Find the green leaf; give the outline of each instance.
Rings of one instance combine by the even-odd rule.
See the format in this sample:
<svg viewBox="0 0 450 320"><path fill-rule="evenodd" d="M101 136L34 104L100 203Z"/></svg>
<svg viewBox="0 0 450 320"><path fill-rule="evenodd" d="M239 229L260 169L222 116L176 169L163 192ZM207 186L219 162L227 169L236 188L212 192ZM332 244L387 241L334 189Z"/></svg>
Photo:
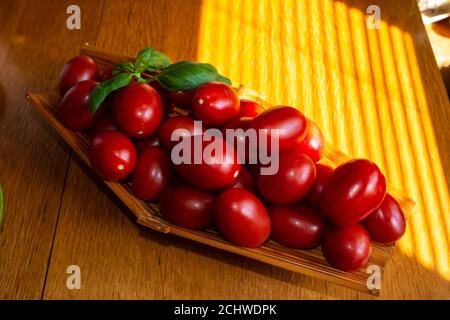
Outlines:
<svg viewBox="0 0 450 320"><path fill-rule="evenodd" d="M231 81L227 78L219 74L216 68L210 64L187 61L181 61L167 67L154 77L162 86L171 91L190 90L198 87L205 83L216 81L225 83L231 86Z"/></svg>
<svg viewBox="0 0 450 320"><path fill-rule="evenodd" d="M3 193L1 185L0 186L0 229L1 231L1 227L3 222L3 216L4 218L3 211L4 206L3 201Z"/></svg>
<svg viewBox="0 0 450 320"><path fill-rule="evenodd" d="M95 113L102 103L111 92L120 88L127 86L131 81L133 75L129 73L121 73L110 79L101 83L96 86L92 92L89 99L90 111L91 115Z"/></svg>
<svg viewBox="0 0 450 320"><path fill-rule="evenodd" d="M112 72L113 76L114 75L124 72L134 73L135 67L133 63L131 62L125 62L117 64Z"/></svg>
<svg viewBox="0 0 450 320"><path fill-rule="evenodd" d="M136 73L140 73L146 70L151 64L152 57L154 50L153 48L144 48L139 52L135 62L134 64L135 66L135 71Z"/></svg>

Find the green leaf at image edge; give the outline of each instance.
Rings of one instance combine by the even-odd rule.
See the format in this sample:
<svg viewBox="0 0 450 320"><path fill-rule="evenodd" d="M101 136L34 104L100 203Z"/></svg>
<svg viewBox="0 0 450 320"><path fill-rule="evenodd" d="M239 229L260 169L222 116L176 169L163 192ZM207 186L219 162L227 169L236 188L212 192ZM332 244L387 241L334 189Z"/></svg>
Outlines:
<svg viewBox="0 0 450 320"><path fill-rule="evenodd" d="M0 231L2 226L3 220L3 193L1 185L0 186Z"/></svg>
<svg viewBox="0 0 450 320"><path fill-rule="evenodd" d="M111 79L101 83L96 86L92 92L89 100L90 110L91 116L97 111L101 104L106 98L110 94L115 90L127 86L131 81L133 75L129 73L120 73Z"/></svg>

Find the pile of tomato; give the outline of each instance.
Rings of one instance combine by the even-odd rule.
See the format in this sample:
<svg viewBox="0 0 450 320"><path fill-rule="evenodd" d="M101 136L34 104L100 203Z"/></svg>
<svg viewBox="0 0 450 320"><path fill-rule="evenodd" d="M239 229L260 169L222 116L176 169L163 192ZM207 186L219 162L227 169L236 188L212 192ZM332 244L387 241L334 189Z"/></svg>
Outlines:
<svg viewBox="0 0 450 320"><path fill-rule="evenodd" d="M63 122L70 130L87 132L90 136L89 160L94 171L103 179L129 183L136 197L145 201L158 202L162 217L171 223L189 229L202 229L214 227L223 237L237 246L256 247L263 245L269 238L283 246L296 249L309 250L320 246L327 261L336 268L347 271L358 269L367 264L372 248L372 241L387 244L397 241L405 233L405 217L397 201L387 193L385 177L374 163L365 159L354 159L334 168L318 162L323 157L324 145L322 133L316 124L293 107L281 106L265 109L258 102L239 98L235 89L223 82L207 82L192 90L170 91L156 81L140 82L134 81L109 95L94 114L89 113L89 97L98 83L113 77L110 68L101 74L95 62L87 56L77 56L66 63L61 73L60 84L61 101L60 115ZM198 139L198 134L194 134L194 120L202 120L203 127L200 137L206 128L273 129L279 129L279 170L273 175L261 175L262 164L239 164L236 160L235 150L229 147L221 162L208 159L200 164L174 164L171 158L171 151L177 143L170 138L175 129L185 129L180 139ZM185 111L184 115L172 113L174 107ZM200 140L201 148L206 148L210 142Z"/></svg>

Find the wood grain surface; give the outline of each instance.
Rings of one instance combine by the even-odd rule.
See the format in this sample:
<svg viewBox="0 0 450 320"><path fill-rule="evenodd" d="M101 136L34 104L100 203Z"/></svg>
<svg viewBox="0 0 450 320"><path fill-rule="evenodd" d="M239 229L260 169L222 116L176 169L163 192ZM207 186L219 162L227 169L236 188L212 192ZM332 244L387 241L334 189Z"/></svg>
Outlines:
<svg viewBox="0 0 450 320"><path fill-rule="evenodd" d="M141 229L127 214L127 210L102 185L91 178L87 169L77 157L71 157L68 148L30 107L24 97L26 90L41 91L55 86L61 65L78 51L82 43L88 42L112 51L133 55L142 47L150 45L168 53L173 59L193 59L213 63L236 84L242 83L264 93L269 101L295 105L320 125L327 140L352 156L367 157L377 162L391 182L416 199L418 205L408 224L408 231L385 268L381 299L450 298L450 130L450 108L444 86L414 0L390 1L325 0L321 1L231 1L209 0L187 1L77 1L82 13L81 30L67 30L65 26L67 1L0 1L0 179L5 195L5 220L0 235L0 297L37 299L106 298L219 298L364 299L373 297L352 290L253 261L175 237ZM366 8L374 3L381 8L381 29L366 28ZM78 265L81 270L81 290L69 290L66 286L68 265Z"/></svg>

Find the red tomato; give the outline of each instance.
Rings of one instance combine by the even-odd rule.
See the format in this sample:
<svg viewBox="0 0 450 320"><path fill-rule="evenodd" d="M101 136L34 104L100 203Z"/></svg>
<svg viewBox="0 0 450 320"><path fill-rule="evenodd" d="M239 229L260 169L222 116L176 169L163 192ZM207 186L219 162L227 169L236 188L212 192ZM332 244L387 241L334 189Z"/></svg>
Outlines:
<svg viewBox="0 0 450 320"><path fill-rule="evenodd" d="M147 84L141 83L135 83L123 88L115 95L114 108L114 115L117 126L125 133L129 136L136 138L143 138L152 136L157 130L162 120L163 112L160 95L152 87Z"/></svg>
<svg viewBox="0 0 450 320"><path fill-rule="evenodd" d="M239 117L249 117L253 118L264 111L265 110L261 105L261 104L255 101L247 99L241 99L240 102L240 112Z"/></svg>
<svg viewBox="0 0 450 320"><path fill-rule="evenodd" d="M200 132L194 132L194 119L186 116L176 116L168 119L162 123L159 129L158 135L161 143L166 149L170 151L173 147L186 137L189 137L193 135L202 135L204 131L204 127L200 125ZM181 134L174 136L174 141L172 141L172 133L177 129L183 129L176 131Z"/></svg>
<svg viewBox="0 0 450 320"><path fill-rule="evenodd" d="M99 72L98 66L90 57L86 56L76 56L67 62L63 67L60 74L59 90L62 97L73 85L79 82L86 80L98 81L100 77Z"/></svg>
<svg viewBox="0 0 450 320"><path fill-rule="evenodd" d="M109 80L114 76L112 72L113 72L114 68L113 67L105 69L103 73L102 72L101 81L102 82Z"/></svg>
<svg viewBox="0 0 450 320"><path fill-rule="evenodd" d="M193 99L193 112L198 119L202 120L204 125L210 127L221 127L239 115L240 108L239 99L234 89L224 83L212 82L203 85L196 89Z"/></svg>
<svg viewBox="0 0 450 320"><path fill-rule="evenodd" d="M320 211L324 217L337 226L345 226L355 224L367 217L379 207L385 196L386 188L386 182L384 177L377 166L369 160L361 159L355 159L347 162L337 167L330 176L324 186L320 200Z"/></svg>
<svg viewBox="0 0 450 320"><path fill-rule="evenodd" d="M173 186L162 193L159 205L160 212L163 218L176 225L190 229L204 229L213 225L213 208L215 197L213 194L195 189L184 185L180 185L178 186Z"/></svg>
<svg viewBox="0 0 450 320"><path fill-rule="evenodd" d="M113 115L111 112L107 112L101 117L99 119L96 123L92 131L91 132L91 136L94 136L103 131L118 131L118 129L116 125L115 124Z"/></svg>
<svg viewBox="0 0 450 320"><path fill-rule="evenodd" d="M390 195L387 193L380 207L372 214L362 222L362 224L368 232L372 240L378 242L387 244L395 242L401 238L405 232L406 228L406 224L404 215L397 201Z"/></svg>
<svg viewBox="0 0 450 320"><path fill-rule="evenodd" d="M158 199L163 191L173 182L175 174L174 169L169 156L165 150L160 147L152 147L147 149L139 155L132 177L132 188L135 196L140 199L150 201L154 201Z"/></svg>
<svg viewBox="0 0 450 320"><path fill-rule="evenodd" d="M357 224L345 227L327 227L323 236L321 248L325 258L330 264L339 269L345 271L351 271L356 270L366 265L370 257L372 249L370 238L366 230L360 224Z"/></svg>
<svg viewBox="0 0 450 320"><path fill-rule="evenodd" d="M158 147L160 146L160 142L157 136L156 135L154 136L149 138L137 140L134 143L138 153L141 153L147 149L153 147Z"/></svg>
<svg viewBox="0 0 450 320"><path fill-rule="evenodd" d="M92 141L89 148L89 158L92 168L104 179L112 181L118 181L127 177L132 171L135 165L137 157L135 147L129 138L120 132L114 131L103 131L95 136Z"/></svg>
<svg viewBox="0 0 450 320"><path fill-rule="evenodd" d="M304 139L297 143L295 150L299 153L304 154L310 157L313 162L318 162L322 158L324 149L324 141L323 136L319 127L312 121L308 119L308 128L306 132L306 135Z"/></svg>
<svg viewBox="0 0 450 320"><path fill-rule="evenodd" d="M322 236L326 226L322 217L316 212L314 210L303 205L297 205L295 206L277 206L269 207L269 212L271 220L271 238L278 243L287 247L298 249L314 249L320 245Z"/></svg>
<svg viewBox="0 0 450 320"><path fill-rule="evenodd" d="M169 96L172 102L178 107L184 109L191 109L192 107L192 101L194 94L194 90L187 90L185 91L169 91Z"/></svg>
<svg viewBox="0 0 450 320"><path fill-rule="evenodd" d="M169 96L169 91L163 87L162 87L158 81L154 80L150 82L149 85L155 89L159 95L160 95L162 104L164 111L165 114L168 114L173 111L171 109L171 104Z"/></svg>
<svg viewBox="0 0 450 320"><path fill-rule="evenodd" d="M102 105L92 117L89 108L89 97L97 82L90 80L85 80L76 84L69 89L63 97L59 111L63 122L69 129L76 131L82 131L91 128L101 114L105 108Z"/></svg>
<svg viewBox="0 0 450 320"><path fill-rule="evenodd" d="M257 160L257 146L255 142L255 150L249 148L249 143L250 141L248 137L247 131L249 128L252 118L248 117L240 117L242 118L237 118L231 121L222 128L222 132L228 143L233 144L234 148L238 155L238 159L240 159L240 163L245 163L249 159L250 151L255 152L255 160ZM227 129L231 129L235 131L231 137L227 137Z"/></svg>
<svg viewBox="0 0 450 320"><path fill-rule="evenodd" d="M332 167L323 164L315 163L316 171L316 178L314 183L309 193L305 199L308 205L317 210L319 210L320 202L320 198L324 185L333 171Z"/></svg>
<svg viewBox="0 0 450 320"><path fill-rule="evenodd" d="M241 171L239 177L237 181L232 187L233 188L242 188L254 193L256 190L255 182L253 177L247 169L243 166L241 166Z"/></svg>
<svg viewBox="0 0 450 320"><path fill-rule="evenodd" d="M238 179L241 170L241 166L237 161L236 155L232 147L219 137L212 138L212 141L203 141L202 136L192 136L185 139L172 150L172 160L176 165L176 169L180 176L187 182L193 186L200 189L210 191L223 189L234 185ZM182 157L191 163L175 163L173 158L174 154L179 155L180 150L190 153L190 156L184 156ZM221 146L217 153L209 152L204 152L216 145ZM182 149L183 144L190 146L190 151ZM196 165L194 157L199 157L199 161ZM198 144L199 148L195 148ZM197 156L194 155L197 151Z"/></svg>
<svg viewBox="0 0 450 320"><path fill-rule="evenodd" d="M274 204L283 205L292 204L301 200L307 195L314 183L316 174L314 163L307 156L290 152L280 154L278 163L279 165L278 172L273 175L267 175L259 174L257 183L260 192L265 199Z"/></svg>
<svg viewBox="0 0 450 320"><path fill-rule="evenodd" d="M281 152L289 150L295 147L298 141L303 139L305 136L307 128L307 121L304 115L298 110L292 107L284 106L278 106L266 110L257 116L252 120L251 127L255 129L259 132L264 129L268 130L267 135L268 141L270 141L272 135L270 130L277 129L279 130L279 151Z"/></svg>
<svg viewBox="0 0 450 320"><path fill-rule="evenodd" d="M262 202L252 193L243 189L236 189L232 188L220 193L215 203L214 210L214 219L219 232L228 240L238 246L251 247L257 247L263 244L269 238L271 227L270 218Z"/></svg>

